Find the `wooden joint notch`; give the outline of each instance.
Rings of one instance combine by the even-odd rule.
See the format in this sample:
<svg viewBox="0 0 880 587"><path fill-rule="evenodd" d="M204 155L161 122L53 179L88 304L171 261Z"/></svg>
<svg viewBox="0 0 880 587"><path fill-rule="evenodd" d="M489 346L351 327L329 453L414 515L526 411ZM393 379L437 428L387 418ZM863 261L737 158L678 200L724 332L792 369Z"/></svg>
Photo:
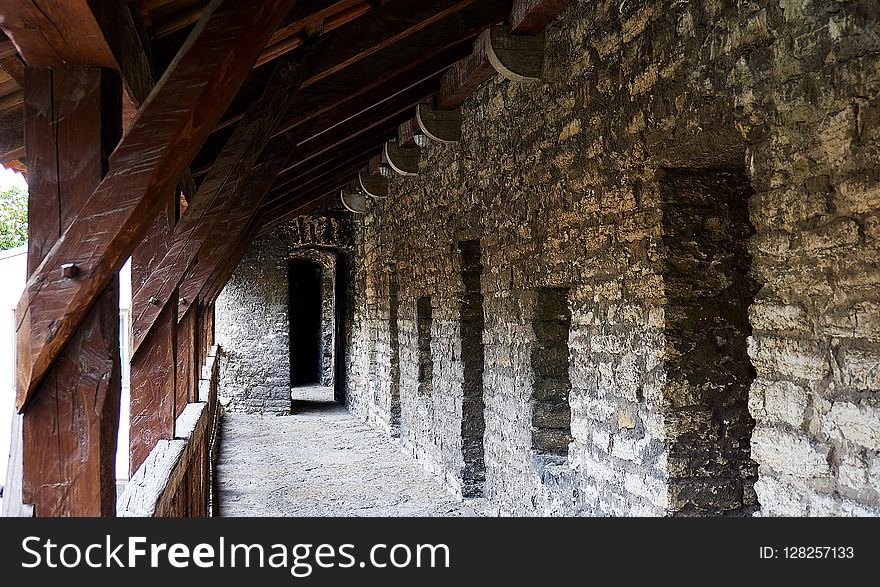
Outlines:
<svg viewBox="0 0 880 587"><path fill-rule="evenodd" d="M367 195L374 198L386 198L388 195L390 181L386 178L379 175L373 175L369 173L361 171L358 176L359 185L363 192Z"/></svg>
<svg viewBox="0 0 880 587"><path fill-rule="evenodd" d="M359 190L354 190L349 186L341 190L340 197L343 206L349 211L356 214L363 214L368 213L367 194Z"/></svg>
<svg viewBox="0 0 880 587"><path fill-rule="evenodd" d="M385 143L384 151L385 159L394 171L403 176L417 176L419 169L420 148L401 148L396 141L389 141Z"/></svg>
<svg viewBox="0 0 880 587"><path fill-rule="evenodd" d="M529 35L512 35L507 25L496 25L483 33L478 40L476 51L484 51L490 63L495 70L504 77L515 82L535 82L541 79L543 69L545 38L544 31Z"/></svg>
<svg viewBox="0 0 880 587"><path fill-rule="evenodd" d="M436 109L432 104L424 103L417 105L416 121L421 131L431 140L444 144L456 144L461 140L462 132L462 121L460 108L449 110Z"/></svg>

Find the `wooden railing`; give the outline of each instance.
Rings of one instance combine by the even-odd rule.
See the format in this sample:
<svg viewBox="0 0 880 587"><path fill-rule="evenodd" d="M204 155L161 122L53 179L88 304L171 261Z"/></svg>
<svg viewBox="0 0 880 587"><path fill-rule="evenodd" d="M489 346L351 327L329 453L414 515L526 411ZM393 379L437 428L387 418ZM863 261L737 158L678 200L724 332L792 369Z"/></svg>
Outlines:
<svg viewBox="0 0 880 587"><path fill-rule="evenodd" d="M176 420L174 440L160 440L127 484L117 503L117 515L121 517L201 517L212 515L213 492L213 466L217 451L216 441L219 419L217 407L218 349L215 345L210 350L199 381L199 401L188 405Z"/></svg>

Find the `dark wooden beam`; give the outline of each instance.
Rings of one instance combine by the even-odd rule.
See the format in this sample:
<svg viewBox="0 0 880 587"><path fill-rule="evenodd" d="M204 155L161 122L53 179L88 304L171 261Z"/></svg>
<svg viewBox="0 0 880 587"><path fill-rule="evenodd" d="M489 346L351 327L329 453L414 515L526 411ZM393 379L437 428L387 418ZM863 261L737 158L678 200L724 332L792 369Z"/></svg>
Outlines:
<svg viewBox="0 0 880 587"><path fill-rule="evenodd" d="M475 50L469 56L453 65L442 80L440 87L435 97L435 107L440 110L453 110L457 108L481 85L497 73L484 51L479 51L480 44L475 42Z"/></svg>
<svg viewBox="0 0 880 587"><path fill-rule="evenodd" d="M319 79L305 81L297 100L297 108L291 110L288 117L279 127L277 134L290 130L303 122L330 111L343 99L358 99L391 79L430 63L438 56L473 39L487 27L502 20L508 15L510 0L482 0L472 2L440 19L432 19L426 25L395 21L397 28L381 33L368 33L370 42L385 43L386 51L366 51L356 60L348 56L357 55L357 48L339 52L349 64L343 69L336 66L337 72L331 75L319 74ZM347 26L359 25L358 31L368 27L383 27L384 21L379 18L400 2L395 0L381 11L377 10L321 39L320 52L325 53L337 45L351 44L356 31ZM405 42L388 45L386 40L394 37L406 38ZM423 15L441 8L433 8L428 11L423 7L418 12ZM408 33L401 37L401 30ZM427 5L439 4L421 2ZM315 64L316 70L322 66Z"/></svg>
<svg viewBox="0 0 880 587"><path fill-rule="evenodd" d="M544 29L548 22L568 5L569 0L514 0L509 22L511 34L534 34Z"/></svg>
<svg viewBox="0 0 880 587"><path fill-rule="evenodd" d="M306 126L301 132L310 139L301 141L291 155L291 161L296 162L283 170L282 174L287 173L316 157L333 149L342 143L369 131L392 119L399 119L402 114L405 122L407 113L411 114L414 105L433 93L440 76L435 76L425 80L387 100L367 109L353 117L341 121L330 130L325 131L322 126ZM287 179L282 175L279 179L279 184Z"/></svg>
<svg viewBox="0 0 880 587"><path fill-rule="evenodd" d="M177 227L169 250L142 288L135 292L132 304L139 310L133 319L133 352L137 350L177 288L206 238L214 232L214 227L225 215L228 206L232 205L240 190L246 189L250 171L265 147L274 129L292 102L308 62L292 59L279 63L261 99L253 103L245 119L237 127L199 189L194 201L188 208ZM147 300L157 300L158 303L148 304Z"/></svg>
<svg viewBox="0 0 880 587"><path fill-rule="evenodd" d="M176 183L245 78L259 53L294 0L262 0L258 6L233 0L214 0L212 9L186 43L145 104L135 122L112 155L109 173L81 209L78 217L29 280L18 308L20 345L17 394L17 404L20 410L32 399L40 382L100 293L117 273L151 224L162 196ZM60 267L71 263L80 267L82 279L64 279Z"/></svg>
<svg viewBox="0 0 880 587"><path fill-rule="evenodd" d="M225 266L238 241L245 236L247 228L257 214L278 173L290 156L288 145L276 138L267 148L266 157L258 168L250 175L247 191L231 202L218 225L201 246L198 254L199 262L191 267L181 285L181 291L186 298L194 300L198 299L203 303L212 303L214 300L206 300L204 296L205 285Z"/></svg>
<svg viewBox="0 0 880 587"><path fill-rule="evenodd" d="M115 515L115 459L119 412L120 372L118 321L118 277L112 276L101 285L92 304L60 350L57 360L47 364L48 376L42 379L23 417L23 502L33 504L37 517ZM30 154L28 275L33 276L78 214L108 168L108 158L121 135L121 79L113 70L77 66L29 67L25 76L27 130L26 145ZM51 311L54 299L42 297L33 301L29 310L36 314ZM78 280L76 265L58 269L61 280ZM19 346L25 345L34 334L26 331L19 334Z"/></svg>
<svg viewBox="0 0 880 587"><path fill-rule="evenodd" d="M380 7L361 17L351 21L318 39L317 59L313 70L303 83L302 87L307 88L341 71L406 39L407 44L413 43L421 52L430 48L417 38L419 33L442 21L448 22L464 9L481 3L477 0L438 0L431 2L420 0L395 0L394 4ZM240 115L223 121L215 130L219 130L239 119ZM461 23L456 23L456 28L461 28ZM357 87L351 82L348 87Z"/></svg>
<svg viewBox="0 0 880 587"><path fill-rule="evenodd" d="M264 212L282 203L288 201L291 197L315 184L336 176L351 174L350 168L354 161L367 161L381 150L389 136L393 134L395 120L380 129L352 138L321 157L297 167L295 172L288 173L283 184L276 185L263 204Z"/></svg>
<svg viewBox="0 0 880 587"><path fill-rule="evenodd" d="M0 42L0 66L18 80L24 73L23 57L29 65L50 65L56 63L75 63L113 68L121 72L127 96L123 118L126 128L155 85L155 73L145 32L132 6L122 2L101 2L97 0L77 0L61 2L50 0L39 0L35 2L12 2L15 6L11 18L0 25L23 47L20 57L11 39ZM0 127L0 146L16 143L23 149L23 132L11 127ZM188 196L192 196L194 184L190 173L185 171L180 187ZM0 161L4 162L22 156L10 148L0 149ZM51 26L51 34L36 33L34 26ZM0 14L6 15L5 9L7 2L0 1ZM64 28L72 25L84 26L83 31Z"/></svg>
<svg viewBox="0 0 880 587"><path fill-rule="evenodd" d="M421 132L415 119L410 119L399 126L398 132L397 143L401 148L414 148L418 147L415 141L415 134Z"/></svg>
<svg viewBox="0 0 880 587"><path fill-rule="evenodd" d="M24 84L24 65L13 43L4 33L0 32L2 36L2 40L0 40L0 67L14 80L21 86Z"/></svg>
<svg viewBox="0 0 880 587"><path fill-rule="evenodd" d="M32 66L49 65L65 63L87 65L118 69L118 65L93 9L100 6L101 2L84 0L67 0L60 2L53 0L30 0L26 2L15 0L1 0L0 13L3 17L0 26L9 38L13 41L25 63Z"/></svg>
<svg viewBox="0 0 880 587"><path fill-rule="evenodd" d="M284 177L283 182L279 182L274 188L270 198L266 203L285 198L288 193L302 188L304 182L311 181L321 178L338 167L347 164L354 159L361 159L367 156L374 157L377 153L381 153L386 141L394 136L393 121L369 132L350 137L320 157L304 163L289 171Z"/></svg>
<svg viewBox="0 0 880 587"><path fill-rule="evenodd" d="M0 164L6 164L13 160L19 159L25 155L24 134L23 115L23 111L13 112L0 116Z"/></svg>

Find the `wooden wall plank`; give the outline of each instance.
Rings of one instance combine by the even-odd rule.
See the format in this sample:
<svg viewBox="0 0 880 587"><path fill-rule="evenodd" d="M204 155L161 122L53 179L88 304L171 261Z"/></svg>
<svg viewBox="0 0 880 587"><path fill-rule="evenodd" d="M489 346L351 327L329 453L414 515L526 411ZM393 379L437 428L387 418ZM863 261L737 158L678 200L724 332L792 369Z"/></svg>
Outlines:
<svg viewBox="0 0 880 587"><path fill-rule="evenodd" d="M131 365L131 391L129 447L130 461L130 473L134 474L160 441L171 439L174 435L177 344L177 296L157 318L156 326L137 353L133 355Z"/></svg>
<svg viewBox="0 0 880 587"><path fill-rule="evenodd" d="M199 314L199 301L179 296L179 310L182 315L177 326L177 376L175 410L176 416L180 415L190 402L196 401L199 372L199 334L198 330Z"/></svg>

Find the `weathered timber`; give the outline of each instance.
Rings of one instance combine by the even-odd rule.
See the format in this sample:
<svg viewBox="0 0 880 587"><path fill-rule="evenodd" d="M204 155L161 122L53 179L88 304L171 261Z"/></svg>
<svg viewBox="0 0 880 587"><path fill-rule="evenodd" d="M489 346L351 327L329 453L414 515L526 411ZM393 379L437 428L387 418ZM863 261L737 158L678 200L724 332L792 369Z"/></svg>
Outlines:
<svg viewBox="0 0 880 587"><path fill-rule="evenodd" d="M137 350L155 322L156 318L171 298L171 293L177 289L190 265L196 260L199 249L207 238L214 233L214 226L225 217L228 206L233 206L240 190L245 188L252 169L268 142L274 128L292 102L306 63L297 59L279 63L261 99L253 104L244 120L239 124L197 192L196 196L176 227L170 248L144 285L134 293L133 306L136 310L133 321L133 351ZM159 300L158 304L144 303L151 299Z"/></svg>
<svg viewBox="0 0 880 587"><path fill-rule="evenodd" d="M382 152L385 141L394 138L397 124L406 119L409 109L404 107L396 114L385 119L353 130L350 136L324 137L323 146L313 145L314 149L308 157L304 156L302 162L288 169L284 175L279 175L269 195L264 203L264 208L300 189L306 185L324 177L340 164L348 169L356 156L364 161L362 165L367 163L370 157L377 151ZM355 168L352 173L356 172L361 168Z"/></svg>
<svg viewBox="0 0 880 587"><path fill-rule="evenodd" d="M131 364L131 393L129 447L131 474L136 471L159 442L172 438L174 433L177 342L177 295L167 304L156 320L155 326L138 351L133 354Z"/></svg>
<svg viewBox="0 0 880 587"><path fill-rule="evenodd" d="M416 115L416 121L422 132L432 140L445 144L455 144L461 140L462 132L461 126L462 122L460 108L448 110L438 110L432 104L417 104Z"/></svg>
<svg viewBox="0 0 880 587"><path fill-rule="evenodd" d="M20 410L30 401L49 367L87 313L97 296L116 274L152 222L160 197L178 182L185 169L248 73L261 48L294 0L262 0L257 7L232 0L215 0L142 108L138 117L111 157L110 171L80 211L78 219L65 232L29 281L18 308L18 331L32 333L19 356L17 404ZM77 263L84 279L65 280L60 277L60 266L66 263ZM39 303L41 299L56 300L50 305Z"/></svg>
<svg viewBox="0 0 880 587"><path fill-rule="evenodd" d="M484 53L495 70L504 77L515 82L533 82L540 79L543 71L544 49L544 35L543 31L530 35L512 35L506 25L498 25L487 30L477 41L477 51Z"/></svg>
<svg viewBox="0 0 880 587"><path fill-rule="evenodd" d="M568 5L569 0L514 0L509 20L511 34L534 34L544 29L548 22Z"/></svg>
<svg viewBox="0 0 880 587"><path fill-rule="evenodd" d="M498 25L485 30L476 41L471 55L455 64L444 77L434 101L435 108L440 111L457 109L476 89L497 73L508 79L519 82L534 81L540 79L543 67L544 47L544 36L542 31L532 35L512 35L506 25Z"/></svg>
<svg viewBox="0 0 880 587"><path fill-rule="evenodd" d="M455 110L482 84L495 75L496 71L489 61L485 51L479 50L482 46L483 35L475 44L473 52L469 56L453 65L444 77L435 98L435 106L437 110Z"/></svg>
<svg viewBox="0 0 880 587"><path fill-rule="evenodd" d="M51 0L31 0L27 2L4 0L0 4L0 13L4 14L0 26L14 43L25 62L31 66L59 64L64 63L88 65L113 69L118 67L91 5L114 4L93 2L86 0L66 0L62 2Z"/></svg>
<svg viewBox="0 0 880 587"><path fill-rule="evenodd" d="M364 193L374 198L384 198L388 196L389 182L387 178L381 176L371 175L361 171L358 176L359 184Z"/></svg>
<svg viewBox="0 0 880 587"><path fill-rule="evenodd" d="M173 435L176 374L174 360L177 344L176 307L164 316L164 327L157 330L146 346L131 352L129 446L130 474L137 469L159 440L169 440ZM139 291L168 251L178 216L178 200L173 191L169 191L163 199L158 214L144 238L131 255L132 292ZM155 300L133 299L132 310L135 315L145 306L153 305Z"/></svg>
<svg viewBox="0 0 880 587"><path fill-rule="evenodd" d="M397 142L399 147L404 148L414 148L418 146L415 140L415 134L419 133L420 130L415 119L409 119L398 127L398 133Z"/></svg>
<svg viewBox="0 0 880 587"><path fill-rule="evenodd" d="M386 62L393 54L387 50L391 47L407 52L411 58L428 58L434 46L433 40L439 37L437 29L442 24L449 30L445 32L445 36L454 35L461 29L469 29L472 24L465 19L487 11L482 5L495 3L472 0L440 0L429 2L422 0L396 0L393 4L382 6L359 18L355 19L316 40L317 57L312 70L302 83L302 88L308 88L363 61L367 61L366 68L373 72L371 76L388 73ZM343 76L335 79L343 80L348 91L359 85ZM233 121L224 120L216 129L221 129ZM409 63L403 60L394 59L392 63ZM286 130L293 124L286 124L279 132ZM301 106L294 115L300 112L306 113ZM317 106L327 106L322 101Z"/></svg>
<svg viewBox="0 0 880 587"><path fill-rule="evenodd" d="M33 506L38 517L77 516L111 516L115 514L115 461L120 389L120 368L118 320L118 278L114 274L105 281L54 361L45 366L48 374L39 384L35 400L29 404L22 421L22 500ZM31 276L72 222L107 170L109 156L121 134L121 105L122 85L118 74L110 70L78 66L32 67L26 71L26 143L30 155L28 272ZM26 348L37 332L27 329L19 330L18 348ZM58 303L51 297L40 297L30 309L37 312ZM65 278L60 270L54 278L74 282L83 278L72 270Z"/></svg>
<svg viewBox="0 0 880 587"><path fill-rule="evenodd" d="M199 302L180 295L179 300L179 311L182 315L177 326L177 349L175 414L179 416L190 402L195 401L197 394L200 337L198 332L199 312Z"/></svg>
<svg viewBox="0 0 880 587"><path fill-rule="evenodd" d="M123 119L127 128L155 85L154 69L146 47L146 34L132 6L119 2L104 2L77 0L70 2L43 1L30 3L17 3L11 22L2 24L23 48L21 57L10 39L0 42L0 66L21 83L24 73L24 63L20 60L25 57L29 65L47 65L66 63L111 67L120 71L125 85L127 97L124 103ZM24 143L22 130L0 125L0 162L7 162L23 155ZM181 189L190 196L192 192L190 186L194 186L190 173L186 171L181 181ZM32 26L53 24L50 35L36 34ZM65 28L73 24L84 26L83 30Z"/></svg>
<svg viewBox="0 0 880 587"><path fill-rule="evenodd" d="M385 157L391 167L399 174L405 176L413 176L418 175L419 167L419 158L421 152L419 148L402 148L394 141L387 141L384 148Z"/></svg>
<svg viewBox="0 0 880 587"><path fill-rule="evenodd" d="M343 143L350 141L387 123L392 120L396 122L395 127L407 119L412 110L413 105L431 94L436 88L438 76L433 76L413 86L389 99L374 105L370 105L356 115L343 120L341 115L320 127L317 121L300 129L303 137L289 159L294 163L285 168L275 187L282 187L297 169L302 169L311 160L339 147Z"/></svg>
<svg viewBox="0 0 880 587"><path fill-rule="evenodd" d="M361 58L357 67L350 67L315 83L306 84L298 97L296 109L292 109L288 117L279 127L278 134L332 110L344 99L356 100L389 80L424 64L474 38L487 27L498 22L506 17L510 5L509 1L496 0L468 3L455 12L407 35L405 43L397 43L383 51L375 52ZM361 20L366 21L381 12L377 10ZM340 28L330 36L345 33L346 28ZM460 51L455 51L456 58L460 58ZM342 37L338 42L351 41ZM446 66L453 64L454 60L447 61ZM382 21L375 21L374 25L379 26Z"/></svg>
<svg viewBox="0 0 880 587"><path fill-rule="evenodd" d="M288 175L289 179L282 185L276 185L266 199L261 210L262 215L270 214L272 209L289 201L291 197L322 183L329 181L337 181L344 176L347 181L367 164L377 151L381 151L386 140L389 140L396 130L394 124L395 118L373 131L362 133L339 144L337 148L327 152L320 157L299 167Z"/></svg>
<svg viewBox="0 0 880 587"><path fill-rule="evenodd" d="M206 283L224 263L236 243L259 210L278 173L288 159L291 152L286 144L275 138L266 149L266 157L260 167L250 174L247 191L236 198L229 201L225 213L216 227L202 244L199 251L200 261L192 267L181 285L181 294L192 299L203 299L203 290Z"/></svg>
<svg viewBox="0 0 880 587"><path fill-rule="evenodd" d="M358 214L366 214L369 210L366 193L358 192L354 192L344 189L340 193L340 198L342 205L349 211Z"/></svg>

